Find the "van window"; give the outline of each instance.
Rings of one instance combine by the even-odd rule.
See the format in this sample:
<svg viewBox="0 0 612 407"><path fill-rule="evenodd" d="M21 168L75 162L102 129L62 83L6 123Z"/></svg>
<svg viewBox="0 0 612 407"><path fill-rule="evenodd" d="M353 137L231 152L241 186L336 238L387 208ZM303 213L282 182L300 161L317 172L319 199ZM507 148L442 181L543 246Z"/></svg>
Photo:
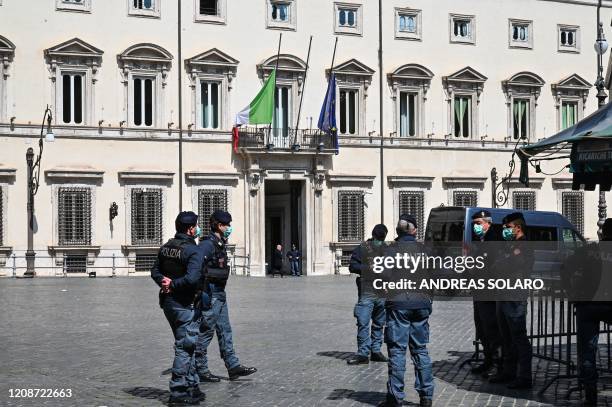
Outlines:
<svg viewBox="0 0 612 407"><path fill-rule="evenodd" d="M547 242L552 241L558 241L557 231L556 227L528 226L527 231L529 241Z"/></svg>
<svg viewBox="0 0 612 407"><path fill-rule="evenodd" d="M581 247L584 244L584 240L577 232L570 228L564 228L562 231L563 239L563 243L568 246L575 248Z"/></svg>
<svg viewBox="0 0 612 407"><path fill-rule="evenodd" d="M463 242L464 222L462 221L449 221L447 222L429 222L425 238L426 241L443 242Z"/></svg>

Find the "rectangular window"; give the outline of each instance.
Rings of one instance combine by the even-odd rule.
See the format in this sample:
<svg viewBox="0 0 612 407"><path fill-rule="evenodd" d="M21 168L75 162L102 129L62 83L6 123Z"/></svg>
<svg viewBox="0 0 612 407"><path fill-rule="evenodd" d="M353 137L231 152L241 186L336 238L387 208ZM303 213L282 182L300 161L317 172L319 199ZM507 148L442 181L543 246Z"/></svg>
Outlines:
<svg viewBox="0 0 612 407"><path fill-rule="evenodd" d="M64 256L64 273L66 274L83 273L87 273L87 255L78 255L72 254Z"/></svg>
<svg viewBox="0 0 612 407"><path fill-rule="evenodd" d="M561 107L561 130L571 127L577 123L578 119L578 103L573 101L563 101Z"/></svg>
<svg viewBox="0 0 612 407"><path fill-rule="evenodd" d="M342 7L338 9L338 25L341 27L348 27L352 28L356 27L357 23L357 10L353 9L343 8Z"/></svg>
<svg viewBox="0 0 612 407"><path fill-rule="evenodd" d="M530 101L525 99L514 99L513 104L513 138L516 140L521 139L528 140L530 134L529 111Z"/></svg>
<svg viewBox="0 0 612 407"><path fill-rule="evenodd" d="M135 188L131 190L131 225L132 245L136 245L145 246L162 244L162 190L158 188Z"/></svg>
<svg viewBox="0 0 612 407"><path fill-rule="evenodd" d="M58 191L58 242L59 246L87 246L91 244L91 188L67 187L61 187Z"/></svg>
<svg viewBox="0 0 612 407"><path fill-rule="evenodd" d="M220 84L217 82L201 82L201 127L205 129L219 129L220 116L220 112L219 108L220 104Z"/></svg>
<svg viewBox="0 0 612 407"><path fill-rule="evenodd" d="M532 211L536 210L536 196L535 191L514 191L512 196L513 198L513 208L517 210L526 211Z"/></svg>
<svg viewBox="0 0 612 407"><path fill-rule="evenodd" d="M582 192L578 191L568 191L566 192L562 192L562 213L576 228L581 234L584 234L584 197Z"/></svg>
<svg viewBox="0 0 612 407"><path fill-rule="evenodd" d="M399 217L403 214L409 214L415 217L419 228L417 228L417 236L420 240L423 238L425 229L424 206L424 191L400 191L399 196Z"/></svg>
<svg viewBox="0 0 612 407"><path fill-rule="evenodd" d="M558 25L558 51L561 52L580 53L580 26L564 25Z"/></svg>
<svg viewBox="0 0 612 407"><path fill-rule="evenodd" d="M135 272L149 272L153 266L157 258L157 254L136 254L135 267Z"/></svg>
<svg viewBox="0 0 612 407"><path fill-rule="evenodd" d="M340 92L340 107L339 112L340 134L353 135L358 133L358 102L359 90L341 89Z"/></svg>
<svg viewBox="0 0 612 407"><path fill-rule="evenodd" d="M471 44L475 44L475 17L468 15L460 15L450 14L450 42L455 43Z"/></svg>
<svg viewBox="0 0 612 407"><path fill-rule="evenodd" d="M400 137L412 136L416 136L417 132L417 99L418 95L416 93L400 92Z"/></svg>
<svg viewBox="0 0 612 407"><path fill-rule="evenodd" d="M472 98L469 96L456 96L454 100L454 133L455 137L470 138L472 134L471 124L472 122Z"/></svg>
<svg viewBox="0 0 612 407"><path fill-rule="evenodd" d="M154 95L153 91L154 79L148 78L134 78L133 83L133 99L134 105L133 120L135 126L146 126L148 127L153 125L153 99Z"/></svg>
<svg viewBox="0 0 612 407"><path fill-rule="evenodd" d="M271 4L271 20L275 22L281 22L285 23L289 21L290 4L281 2L275 2Z"/></svg>
<svg viewBox="0 0 612 407"><path fill-rule="evenodd" d="M209 221L210 217L214 211L219 210L227 211L228 205L228 197L227 190L223 189L201 189L198 193L198 212L199 216L198 220L200 226L204 231L208 230Z"/></svg>
<svg viewBox="0 0 612 407"><path fill-rule="evenodd" d="M153 0L133 0L133 6L135 9L142 10L153 10L155 5Z"/></svg>
<svg viewBox="0 0 612 407"><path fill-rule="evenodd" d="M276 86L275 108L273 117L274 129L274 136L279 137L288 137L291 120L291 86Z"/></svg>
<svg viewBox="0 0 612 407"><path fill-rule="evenodd" d="M400 32L416 33L417 25L417 16L413 14L399 14L398 19L398 28Z"/></svg>
<svg viewBox="0 0 612 407"><path fill-rule="evenodd" d="M56 0L56 10L65 11L90 12L91 10L91 0ZM0 6L3 2L0 0Z"/></svg>
<svg viewBox="0 0 612 407"><path fill-rule="evenodd" d="M453 191L453 206L464 207L474 207L478 206L477 191Z"/></svg>
<svg viewBox="0 0 612 407"><path fill-rule="evenodd" d="M338 239L340 242L351 241L362 241L364 236L364 220L365 216L364 205L364 193L360 191L338 191Z"/></svg>
<svg viewBox="0 0 612 407"><path fill-rule="evenodd" d="M215 16L219 15L218 14L218 7L217 0L199 0L199 11L200 15Z"/></svg>
<svg viewBox="0 0 612 407"><path fill-rule="evenodd" d="M62 121L66 124L83 124L83 113L84 89L83 85L84 79L84 74L63 73L62 76Z"/></svg>
<svg viewBox="0 0 612 407"><path fill-rule="evenodd" d="M533 22L529 20L525 20L509 19L509 48L520 48L533 49Z"/></svg>

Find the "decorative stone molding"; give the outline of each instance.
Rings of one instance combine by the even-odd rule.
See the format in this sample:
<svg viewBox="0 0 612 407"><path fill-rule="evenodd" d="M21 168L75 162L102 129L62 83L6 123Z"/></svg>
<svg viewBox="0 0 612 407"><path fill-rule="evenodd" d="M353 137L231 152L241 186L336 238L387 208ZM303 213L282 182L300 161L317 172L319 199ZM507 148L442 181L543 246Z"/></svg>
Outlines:
<svg viewBox="0 0 612 407"><path fill-rule="evenodd" d="M167 171L162 171L130 170L125 171L121 171L118 173L119 181L124 184L144 183L148 183L171 184L174 179L174 173Z"/></svg>
<svg viewBox="0 0 612 407"><path fill-rule="evenodd" d="M196 184L234 184L238 183L241 174L235 173L199 172L186 172L185 175L185 179L187 183Z"/></svg>
<svg viewBox="0 0 612 407"><path fill-rule="evenodd" d="M541 189L546 178L544 177L529 177L529 188L527 188L518 180L520 179L515 177L509 180L509 187L512 189Z"/></svg>
<svg viewBox="0 0 612 407"><path fill-rule="evenodd" d="M6 267L8 258L9 258L12 252L12 247L8 246L0 246L0 268L2 268ZM0 272L0 275L6 275L6 273L4 272Z"/></svg>
<svg viewBox="0 0 612 407"><path fill-rule="evenodd" d="M530 72L520 72L506 80L502 81L502 88L506 97L508 128L508 135L509 139L513 139L514 130L513 107L514 98L525 99L529 100L529 136L534 135L536 130L536 113L537 101L541 93L541 89L545 82L541 77L534 73Z"/></svg>
<svg viewBox="0 0 612 407"><path fill-rule="evenodd" d="M552 183L552 187L554 190L565 189L572 189L573 179L571 178L560 177L558 178L553 178L551 179ZM531 183L531 178L530 181Z"/></svg>
<svg viewBox="0 0 612 407"><path fill-rule="evenodd" d="M67 183L79 181L79 182L96 183L100 183L103 181L104 171L90 169L52 169L45 171L45 177L55 183Z"/></svg>
<svg viewBox="0 0 612 407"><path fill-rule="evenodd" d="M1 76L0 78L6 80L9 75L9 70L10 66L13 61L16 47L13 43L4 37L0 35L0 72Z"/></svg>
<svg viewBox="0 0 612 407"><path fill-rule="evenodd" d="M301 95L303 83L307 66L303 60L296 56L288 54L280 54L278 58L277 83L283 83L283 81L296 82L297 84L297 94ZM277 56L275 55L268 58L261 63L257 65L257 71L259 76L262 81L266 80L270 74L276 67Z"/></svg>
<svg viewBox="0 0 612 407"><path fill-rule="evenodd" d="M93 46L78 38L74 38L45 50L44 54L52 85L53 100L55 101L55 113L56 122L60 123L63 116L63 86L61 78L63 72L78 73L82 74L84 82L83 97L83 123L78 124L90 125L94 122L95 102L95 86L97 82L97 75L102 62L103 51Z"/></svg>
<svg viewBox="0 0 612 407"><path fill-rule="evenodd" d="M13 182L16 178L16 174L17 170L12 168L0 168L0 182Z"/></svg>
<svg viewBox="0 0 612 407"><path fill-rule="evenodd" d="M486 182L489 179L485 177L443 177L442 182L445 189L458 189L462 188L469 189L478 189L483 190Z"/></svg>
<svg viewBox="0 0 612 407"><path fill-rule="evenodd" d="M431 189L433 181L436 177L412 176L395 176L391 175L387 177L387 181L390 187L393 188L410 187L414 188Z"/></svg>
<svg viewBox="0 0 612 407"><path fill-rule="evenodd" d="M562 112L561 108L564 101L573 101L578 105L577 112L577 121L581 120L584 116L587 101L592 85L583 78L577 74L573 74L555 83L551 84L551 90L555 101L556 115L557 130L561 131Z"/></svg>
<svg viewBox="0 0 612 407"><path fill-rule="evenodd" d="M118 63L124 88L124 111L126 123L134 125L133 114L133 79L140 77L155 79L153 115L153 125L150 127L162 127L163 123L164 111L165 90L167 83L168 72L171 68L173 57L168 51L157 45L149 43L140 43L130 47L117 56Z"/></svg>
<svg viewBox="0 0 612 407"><path fill-rule="evenodd" d="M479 109L480 97L484 88L484 84L488 78L469 66L468 66L450 75L442 77L443 88L446 96L447 108L447 114L448 134L455 134L454 105L455 96L470 96L472 100L471 131L472 138L479 136Z"/></svg>
<svg viewBox="0 0 612 407"><path fill-rule="evenodd" d="M417 135L423 136L425 132L425 125L426 121L425 110L425 103L427 100L427 93L430 87L431 81L434 75L429 69L417 64L407 64L398 68L391 73L387 74L387 79L391 92L391 97L395 104L394 113L394 133L399 135L400 131L399 125L400 111L400 106L399 97L402 92L416 93L418 95L417 110L417 124L416 122Z"/></svg>
<svg viewBox="0 0 612 407"><path fill-rule="evenodd" d="M142 254L156 254L159 250L159 246L145 246L125 245L121 245L121 249L124 254L127 258L128 264L130 266L135 266L136 262L137 255Z"/></svg>
<svg viewBox="0 0 612 407"><path fill-rule="evenodd" d="M198 128L202 128L202 124L198 118L202 116L199 111L201 104L201 95L199 91L199 86L202 81L217 82L221 83L220 106L220 129L230 128L230 118L229 113L230 102L229 93L233 87L233 81L236 76L237 68L239 61L219 50L215 48L213 48L185 61L185 68L188 74L190 83L192 104L192 123Z"/></svg>
<svg viewBox="0 0 612 407"><path fill-rule="evenodd" d="M376 176L364 175L356 175L332 174L328 174L328 181L335 186L344 185L359 184L363 184L371 186L376 178Z"/></svg>
<svg viewBox="0 0 612 407"><path fill-rule="evenodd" d="M263 182L263 171L258 168L255 168L247 170L247 180L251 194L256 194L260 189Z"/></svg>

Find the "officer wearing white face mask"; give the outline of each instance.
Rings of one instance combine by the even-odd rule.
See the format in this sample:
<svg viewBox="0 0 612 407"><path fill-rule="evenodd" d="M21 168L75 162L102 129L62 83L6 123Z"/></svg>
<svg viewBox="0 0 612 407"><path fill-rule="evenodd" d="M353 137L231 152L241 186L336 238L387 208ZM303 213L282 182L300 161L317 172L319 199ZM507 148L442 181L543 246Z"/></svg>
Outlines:
<svg viewBox="0 0 612 407"><path fill-rule="evenodd" d="M210 216L210 233L200 243L203 261L203 269L205 281L199 304L201 315L200 333L197 341L195 353L195 361L197 373L201 382L219 382L220 378L212 374L208 368L207 349L215 332L217 334L221 356L225 363L230 380L235 380L242 376L246 376L254 373L258 370L253 367L246 367L241 365L234 350L227 300L225 289L230 272L226 247L227 242L232 232L232 217L228 212L217 210Z"/></svg>

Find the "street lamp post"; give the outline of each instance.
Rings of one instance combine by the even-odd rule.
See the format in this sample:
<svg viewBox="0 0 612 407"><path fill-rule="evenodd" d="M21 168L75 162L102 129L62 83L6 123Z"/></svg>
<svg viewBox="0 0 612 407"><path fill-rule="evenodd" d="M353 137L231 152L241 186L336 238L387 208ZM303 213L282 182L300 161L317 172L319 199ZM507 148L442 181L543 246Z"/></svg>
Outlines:
<svg viewBox="0 0 612 407"><path fill-rule="evenodd" d="M597 54L597 66L598 72L595 86L597 91L598 107L599 108L603 107L606 102L607 95L605 91L605 85L603 75L603 56L607 50L608 46L603 30L603 25L600 19L600 12L602 4L602 0L599 0L597 10L597 38L595 44L595 50ZM601 190L601 184L600 186L598 208L598 236L601 238L602 227L607 216L607 209L605 192Z"/></svg>
<svg viewBox="0 0 612 407"><path fill-rule="evenodd" d="M26 152L27 174L27 188L28 198L27 202L28 220L26 262L26 270L23 277L35 277L35 253L33 247L34 221L34 197L38 191L40 174L40 166L43 150L43 141L54 142L54 135L51 128L52 118L52 113L48 105L44 113L39 142L39 153L35 158L33 148L29 147ZM45 123L47 126L47 131L43 140L43 137L45 130Z"/></svg>

